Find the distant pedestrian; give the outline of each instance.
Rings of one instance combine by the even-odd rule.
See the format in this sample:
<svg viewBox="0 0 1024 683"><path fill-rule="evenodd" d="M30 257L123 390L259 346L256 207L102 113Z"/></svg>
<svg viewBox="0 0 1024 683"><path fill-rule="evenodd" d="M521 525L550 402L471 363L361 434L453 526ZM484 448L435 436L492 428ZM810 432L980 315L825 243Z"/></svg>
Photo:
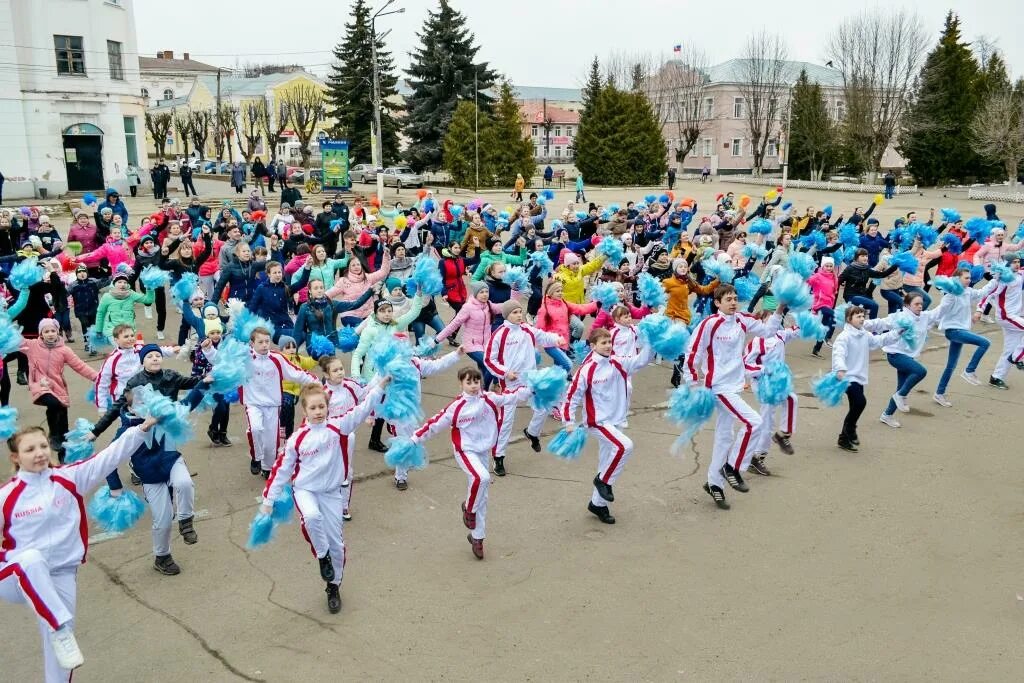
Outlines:
<svg viewBox="0 0 1024 683"><path fill-rule="evenodd" d="M242 166L239 162L234 162L231 169L231 185L235 188L236 193L240 194L243 192L245 181L245 172Z"/></svg>
<svg viewBox="0 0 1024 683"><path fill-rule="evenodd" d="M3 189L4 177L2 173L0 173L0 205L4 204L3 203L3 197L2 199Z"/></svg>
<svg viewBox="0 0 1024 683"><path fill-rule="evenodd" d="M139 170L134 163L129 163L126 168L126 176L128 181L131 197L137 197L137 189L140 184L141 186L141 179Z"/></svg>
<svg viewBox="0 0 1024 683"><path fill-rule="evenodd" d="M522 194L525 187L525 180L520 172L516 177L512 194L513 201L522 202L523 200Z"/></svg>
<svg viewBox="0 0 1024 683"><path fill-rule="evenodd" d="M892 199L895 193L896 179L892 171L887 171L883 178L884 190L884 195L885 199Z"/></svg>
<svg viewBox="0 0 1024 683"><path fill-rule="evenodd" d="M702 169L701 176L701 182L704 183L708 182L710 179L710 175L711 171L708 165L706 163Z"/></svg>
<svg viewBox="0 0 1024 683"><path fill-rule="evenodd" d="M575 201L578 202L583 201L587 201L584 192L584 181L581 173L578 173L576 180L576 196Z"/></svg>
<svg viewBox="0 0 1024 683"><path fill-rule="evenodd" d="M198 195L193 182L193 169L188 165L187 161L182 163L180 170L180 176L186 197Z"/></svg>
<svg viewBox="0 0 1024 683"><path fill-rule="evenodd" d="M543 177L545 187L549 186L553 179L553 169L549 164L545 169Z"/></svg>
<svg viewBox="0 0 1024 683"><path fill-rule="evenodd" d="M151 178L154 185L154 195L155 199L163 199L167 197L167 186L171 176L170 170L163 159L159 159L157 165L151 170Z"/></svg>
<svg viewBox="0 0 1024 683"><path fill-rule="evenodd" d="M668 179L668 189L671 191L674 187L676 179L676 169L673 167L668 169L667 175Z"/></svg>
<svg viewBox="0 0 1024 683"><path fill-rule="evenodd" d="M264 179L267 175L267 169L259 156L256 156L251 167L251 172L254 179L254 184L261 194L264 193ZM270 191L273 191L273 185L271 180Z"/></svg>
<svg viewBox="0 0 1024 683"><path fill-rule="evenodd" d="M275 191L276 173L276 161L273 155L267 165L267 170L268 192L271 193Z"/></svg>
<svg viewBox="0 0 1024 683"><path fill-rule="evenodd" d="M288 188L287 167L283 161L279 160L276 167L276 173L278 182L282 191Z"/></svg>

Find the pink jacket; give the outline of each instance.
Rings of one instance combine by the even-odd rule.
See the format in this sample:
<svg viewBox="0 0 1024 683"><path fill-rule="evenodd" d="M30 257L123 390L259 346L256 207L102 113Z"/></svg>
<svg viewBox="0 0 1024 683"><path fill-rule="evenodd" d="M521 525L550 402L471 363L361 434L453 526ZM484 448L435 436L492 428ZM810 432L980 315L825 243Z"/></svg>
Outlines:
<svg viewBox="0 0 1024 683"><path fill-rule="evenodd" d="M90 223L89 225L83 227L75 221L70 228L68 236L68 242L79 242L82 246L82 252L90 252L98 249L101 245L96 226Z"/></svg>
<svg viewBox="0 0 1024 683"><path fill-rule="evenodd" d="M439 343L456 332L461 325L463 331L462 344L467 352L484 351L491 335L491 327L493 316L501 313L501 306L490 302L484 303L472 296L463 306L452 320L435 338Z"/></svg>
<svg viewBox="0 0 1024 683"><path fill-rule="evenodd" d="M224 241L214 238L211 243L211 255L199 266L198 275L203 276L210 276L216 274L219 269L219 256L221 249L224 245ZM202 242L197 242L197 244L202 244Z"/></svg>
<svg viewBox="0 0 1024 683"><path fill-rule="evenodd" d="M974 253L973 265L982 265L988 267L992 261L1001 262L1005 255L1019 250L1024 246L1024 242L1012 243L1005 239L1000 245L996 245L994 240L990 239Z"/></svg>
<svg viewBox="0 0 1024 683"><path fill-rule="evenodd" d="M612 330L615 324L610 312L602 308L597 314L592 329L602 328ZM635 320L639 320L651 313L651 309L645 306L639 307L632 306L631 304L624 304L630 309L631 317Z"/></svg>
<svg viewBox="0 0 1024 683"><path fill-rule="evenodd" d="M89 366L59 339L53 348L47 347L40 337L22 342L21 351L27 356L29 367L29 388L33 401L45 394L51 394L66 406L70 405L68 388L63 376L64 365L69 366L77 373L91 382L97 378L97 372ZM48 384L43 383L44 378Z"/></svg>
<svg viewBox="0 0 1024 683"><path fill-rule="evenodd" d="M536 317L535 324L541 330L558 334L563 339L559 347L564 350L568 349L570 336L569 319L571 315L582 316L596 312L598 308L597 302L591 302L587 304L574 304L561 300L545 297Z"/></svg>
<svg viewBox="0 0 1024 683"><path fill-rule="evenodd" d="M114 242L108 238L108 241L93 251L79 255L76 260L87 265L95 265L99 263L101 259L106 258L112 270L122 263L126 263L130 266L134 266L134 257L127 242L123 241L119 242Z"/></svg>
<svg viewBox="0 0 1024 683"><path fill-rule="evenodd" d="M335 285L326 291L327 298L353 301L357 299L376 284L384 280L390 272L390 252L386 249L380 269L371 273L366 273L357 279L348 274L337 279ZM373 303L371 299L357 309L346 312L345 315L365 319L372 313Z"/></svg>
<svg viewBox="0 0 1024 683"><path fill-rule="evenodd" d="M832 308L834 306L838 289L838 276L834 273L828 273L820 269L808 278L807 282L813 294L813 299L812 310L817 311L824 307Z"/></svg>

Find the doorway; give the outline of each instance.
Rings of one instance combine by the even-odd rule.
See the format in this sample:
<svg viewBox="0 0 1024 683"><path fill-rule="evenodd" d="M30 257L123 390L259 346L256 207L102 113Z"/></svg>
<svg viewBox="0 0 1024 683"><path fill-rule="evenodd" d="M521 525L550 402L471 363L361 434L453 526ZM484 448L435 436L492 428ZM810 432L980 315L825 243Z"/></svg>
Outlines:
<svg viewBox="0 0 1024 683"><path fill-rule="evenodd" d="M102 160L102 134L98 128L89 124L78 124L67 129L63 136L63 145L69 191L81 191L104 190L104 184ZM88 126L91 130L80 130Z"/></svg>

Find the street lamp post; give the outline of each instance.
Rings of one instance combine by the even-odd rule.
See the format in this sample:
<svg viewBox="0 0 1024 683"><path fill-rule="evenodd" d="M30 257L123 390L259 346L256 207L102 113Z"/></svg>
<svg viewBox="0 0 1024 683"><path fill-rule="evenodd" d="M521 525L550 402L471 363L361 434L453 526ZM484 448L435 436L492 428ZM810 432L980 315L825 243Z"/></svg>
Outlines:
<svg viewBox="0 0 1024 683"><path fill-rule="evenodd" d="M405 9L400 8L386 12L384 11L397 0L388 0L371 18L371 51L373 82L374 125L373 124L375 138L373 163L376 171L377 197L383 206L384 183L383 170L383 160L379 74L376 43L377 39L375 28L375 22L377 18L393 14L404 13Z"/></svg>
<svg viewBox="0 0 1024 683"><path fill-rule="evenodd" d="M786 128L784 139L785 149L784 147L782 166L782 177L781 186L785 191L788 177L788 163L790 143L791 125L793 102L793 88L791 87L789 91Z"/></svg>

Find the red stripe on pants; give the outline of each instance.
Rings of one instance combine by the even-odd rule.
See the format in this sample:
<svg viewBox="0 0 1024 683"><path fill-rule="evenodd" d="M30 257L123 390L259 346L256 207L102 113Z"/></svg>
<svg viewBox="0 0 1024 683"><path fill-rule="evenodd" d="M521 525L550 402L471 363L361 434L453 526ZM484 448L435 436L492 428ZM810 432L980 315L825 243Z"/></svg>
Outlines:
<svg viewBox="0 0 1024 683"><path fill-rule="evenodd" d="M3 580L12 574L16 575L23 592L31 603L36 614L46 622L55 632L60 626L53 614L41 599L31 583L27 575L20 565L16 562L10 564L2 570L0 570L0 580Z"/></svg>
<svg viewBox="0 0 1024 683"><path fill-rule="evenodd" d="M609 430L602 426L594 427L611 442L615 445L617 452L605 473L601 476L601 481L606 484L617 467L623 456L625 451L623 444L613 436Z"/></svg>
<svg viewBox="0 0 1024 683"><path fill-rule="evenodd" d="M735 470L739 471L743 461L752 433L753 428L752 424L735 409L724 396L720 395L718 397L722 403L744 426L744 432L735 463L733 466Z"/></svg>

